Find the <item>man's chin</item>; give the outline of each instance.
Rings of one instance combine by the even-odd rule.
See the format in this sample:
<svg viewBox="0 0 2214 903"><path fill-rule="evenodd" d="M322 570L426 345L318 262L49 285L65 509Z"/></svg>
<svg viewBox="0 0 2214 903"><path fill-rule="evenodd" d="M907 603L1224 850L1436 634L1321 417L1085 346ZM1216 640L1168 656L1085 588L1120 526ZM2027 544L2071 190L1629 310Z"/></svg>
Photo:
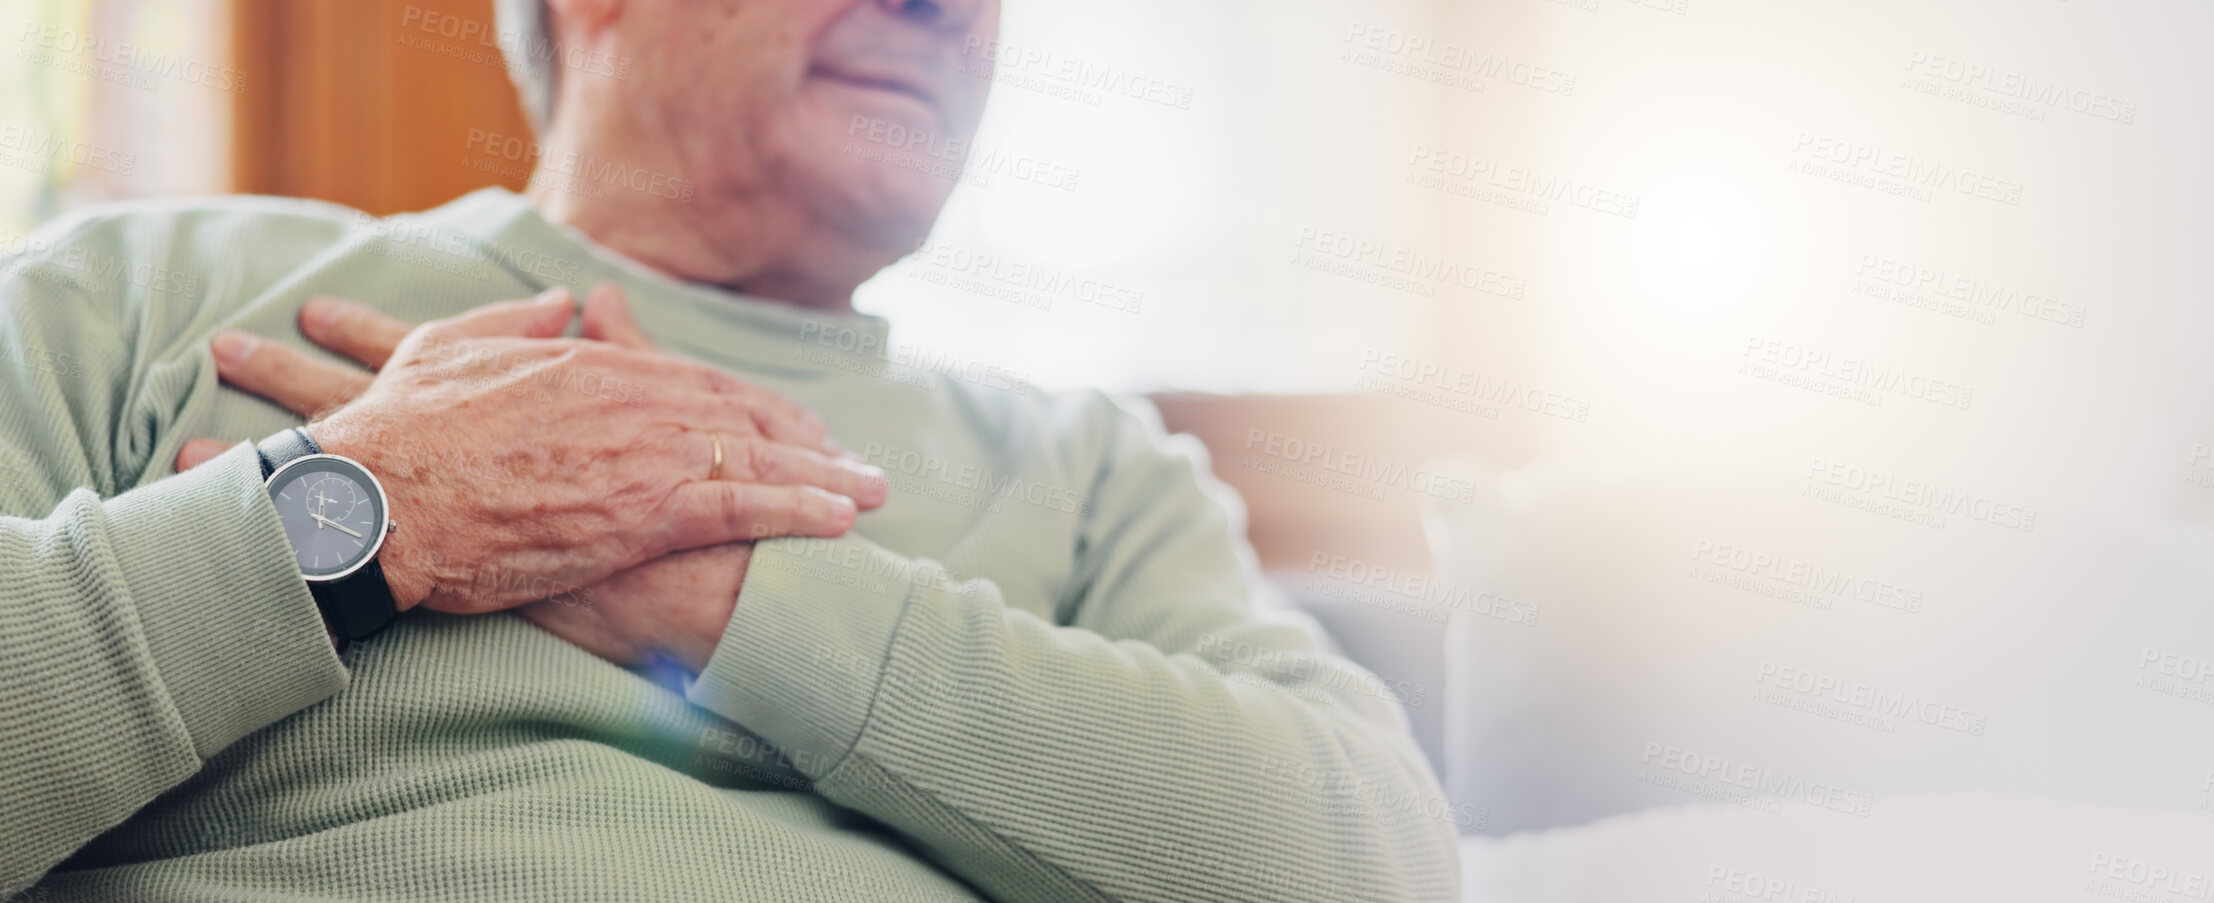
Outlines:
<svg viewBox="0 0 2214 903"><path fill-rule="evenodd" d="M949 193L945 183L930 184L917 180L887 181L882 173L856 173L845 180L841 190L829 196L838 198L831 209L823 211L829 221L856 245L879 249L896 249L898 256L910 252L928 235L941 211Z"/></svg>
<svg viewBox="0 0 2214 903"><path fill-rule="evenodd" d="M848 232L857 246L867 248L884 257L883 265L887 265L912 252L927 238L935 221L935 216L911 216L898 218L886 217L864 222Z"/></svg>

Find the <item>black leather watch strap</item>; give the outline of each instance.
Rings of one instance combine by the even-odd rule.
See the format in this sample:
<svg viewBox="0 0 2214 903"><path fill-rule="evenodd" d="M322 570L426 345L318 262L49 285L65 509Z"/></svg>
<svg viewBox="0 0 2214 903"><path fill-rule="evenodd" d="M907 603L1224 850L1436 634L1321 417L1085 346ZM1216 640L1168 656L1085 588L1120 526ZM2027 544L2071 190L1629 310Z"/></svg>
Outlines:
<svg viewBox="0 0 2214 903"><path fill-rule="evenodd" d="M330 630L340 641L364 640L387 626L397 615L397 607L379 562L373 558L352 574L335 581L309 581L308 586ZM324 453L303 427L296 427L276 434L256 444L265 482L285 465L300 458Z"/></svg>
<svg viewBox="0 0 2214 903"><path fill-rule="evenodd" d="M260 458L263 479L267 480L275 471L286 463L301 457L321 453L320 447L306 431L304 427L295 427L270 436L255 447Z"/></svg>
<svg viewBox="0 0 2214 903"><path fill-rule="evenodd" d="M373 558L359 570L339 582L311 584L310 588L332 631L341 640L350 641L364 639L381 630L397 617L398 612L380 563Z"/></svg>

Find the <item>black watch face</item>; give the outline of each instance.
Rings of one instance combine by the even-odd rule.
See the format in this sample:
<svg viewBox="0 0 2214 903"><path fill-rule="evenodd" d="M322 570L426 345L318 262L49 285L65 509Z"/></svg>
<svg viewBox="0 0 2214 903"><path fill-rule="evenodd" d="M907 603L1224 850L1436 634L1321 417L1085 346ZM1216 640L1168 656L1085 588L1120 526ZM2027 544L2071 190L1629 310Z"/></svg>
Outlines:
<svg viewBox="0 0 2214 903"><path fill-rule="evenodd" d="M351 573L371 559L380 547L388 520L382 490L363 468L346 458L316 454L288 463L274 474L267 488L296 556L302 574L309 579L335 580Z"/></svg>

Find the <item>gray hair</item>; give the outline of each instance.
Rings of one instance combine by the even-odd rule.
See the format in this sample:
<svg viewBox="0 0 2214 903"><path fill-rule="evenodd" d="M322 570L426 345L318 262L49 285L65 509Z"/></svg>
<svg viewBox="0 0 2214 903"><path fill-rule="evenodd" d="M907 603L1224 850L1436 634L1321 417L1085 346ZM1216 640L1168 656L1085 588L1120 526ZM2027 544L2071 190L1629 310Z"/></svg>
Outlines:
<svg viewBox="0 0 2214 903"><path fill-rule="evenodd" d="M533 129L542 134L551 121L557 85L559 57L553 42L545 0L496 0L496 26L509 74L518 90L524 111Z"/></svg>

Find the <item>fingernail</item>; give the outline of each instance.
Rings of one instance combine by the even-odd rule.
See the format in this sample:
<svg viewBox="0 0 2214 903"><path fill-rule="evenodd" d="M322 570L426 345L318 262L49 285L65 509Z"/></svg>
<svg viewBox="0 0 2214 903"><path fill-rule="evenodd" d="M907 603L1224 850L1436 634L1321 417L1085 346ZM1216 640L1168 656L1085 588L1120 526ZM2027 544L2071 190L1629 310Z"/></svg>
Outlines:
<svg viewBox="0 0 2214 903"><path fill-rule="evenodd" d="M225 331L214 338L211 344L215 355L224 362L234 364L240 363L253 354L261 342L259 338L243 332Z"/></svg>
<svg viewBox="0 0 2214 903"><path fill-rule="evenodd" d="M320 332L335 324L341 313L340 302L330 298L318 297L309 301L303 308L301 314L301 323L304 330L311 332Z"/></svg>

